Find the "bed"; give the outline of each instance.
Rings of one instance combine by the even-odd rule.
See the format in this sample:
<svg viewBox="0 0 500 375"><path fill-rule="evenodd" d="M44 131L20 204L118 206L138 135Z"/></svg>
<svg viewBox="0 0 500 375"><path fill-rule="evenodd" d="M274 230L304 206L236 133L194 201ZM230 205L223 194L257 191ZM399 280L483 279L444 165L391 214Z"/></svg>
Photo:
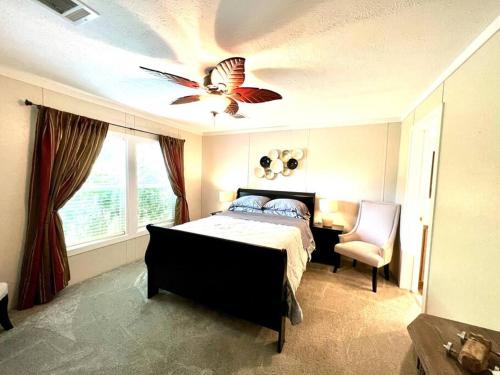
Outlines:
<svg viewBox="0 0 500 375"><path fill-rule="evenodd" d="M146 251L145 260L148 271L148 298L152 298L161 289L192 299L235 316L258 324L278 332L277 352L281 352L285 341L285 320L288 315L294 323L297 318L296 302L294 292L300 282L301 272L295 272L296 264L303 262L303 254L296 260L297 256L287 253L287 248L276 248L275 243L268 242L272 246L264 246L248 238L241 242L230 238L245 238L244 230L236 230L245 227L240 223L241 218L222 214L208 219L202 219L170 228L148 225L150 240ZM290 192L248 189L239 188L237 194L237 198L249 195L265 196L272 199L285 198L299 200L305 204L312 216L314 211L315 193ZM267 225L250 219L252 230L276 231L279 243L290 243L294 241L292 234L296 236L297 230L287 229L276 219L277 223L270 222L271 218L266 217ZM233 234L227 235L220 231L230 221ZM313 222L311 217L305 225L311 227ZM240 232L241 237L235 237L234 232ZM207 225L212 225L209 231L207 236ZM257 237L250 233L248 237ZM263 216L273 215L256 214Z"/></svg>

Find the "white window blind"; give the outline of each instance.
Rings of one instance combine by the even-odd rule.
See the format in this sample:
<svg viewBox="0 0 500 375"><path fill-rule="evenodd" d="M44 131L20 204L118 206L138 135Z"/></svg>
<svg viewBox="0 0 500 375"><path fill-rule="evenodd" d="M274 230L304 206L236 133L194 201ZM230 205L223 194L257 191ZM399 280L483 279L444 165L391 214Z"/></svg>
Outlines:
<svg viewBox="0 0 500 375"><path fill-rule="evenodd" d="M138 216L137 220L138 228L142 228L149 224L173 224L174 218L176 197L171 188L161 150L157 140L138 142L136 146L137 172L137 212Z"/></svg>
<svg viewBox="0 0 500 375"><path fill-rule="evenodd" d="M89 177L81 188L64 206L59 212L63 223L66 245L69 247L126 234L126 206L127 184L127 142L122 136L108 132L101 151L93 166Z"/></svg>

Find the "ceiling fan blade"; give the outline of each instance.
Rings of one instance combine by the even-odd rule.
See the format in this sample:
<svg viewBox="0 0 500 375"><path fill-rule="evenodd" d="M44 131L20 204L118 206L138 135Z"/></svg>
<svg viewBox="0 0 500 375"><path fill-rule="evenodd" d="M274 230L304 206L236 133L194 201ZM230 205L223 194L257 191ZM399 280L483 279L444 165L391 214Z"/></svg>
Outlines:
<svg viewBox="0 0 500 375"><path fill-rule="evenodd" d="M226 108L224 112L233 116L235 116L239 109L239 106L237 102L230 98L228 98L230 101L229 105Z"/></svg>
<svg viewBox="0 0 500 375"><path fill-rule="evenodd" d="M199 84L197 82L172 74L155 70L140 66L140 68L146 71L151 74L161 78L165 78L171 82L187 87L194 88L199 88Z"/></svg>
<svg viewBox="0 0 500 375"><path fill-rule="evenodd" d="M254 88L250 87L240 87L234 89L229 95L234 99L241 102L248 103L260 103L269 101L282 99L281 95L273 91L265 89Z"/></svg>
<svg viewBox="0 0 500 375"><path fill-rule="evenodd" d="M215 85L224 84L228 93L232 91L243 83L245 79L245 59L241 57L233 57L222 61L212 70L210 74L210 78L211 84Z"/></svg>
<svg viewBox="0 0 500 375"><path fill-rule="evenodd" d="M237 113L233 115L232 116L232 117L238 119L242 119L246 118L246 116L242 114L238 113Z"/></svg>
<svg viewBox="0 0 500 375"><path fill-rule="evenodd" d="M170 103L171 105L182 104L190 103L195 102L200 100L200 95L189 95L191 96L187 96L181 97L177 99Z"/></svg>

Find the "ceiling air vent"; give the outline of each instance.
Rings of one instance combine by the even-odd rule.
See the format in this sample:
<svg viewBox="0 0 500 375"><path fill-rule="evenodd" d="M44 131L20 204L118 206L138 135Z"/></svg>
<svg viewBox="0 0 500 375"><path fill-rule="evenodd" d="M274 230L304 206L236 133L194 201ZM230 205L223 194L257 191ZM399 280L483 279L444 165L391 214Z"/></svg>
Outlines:
<svg viewBox="0 0 500 375"><path fill-rule="evenodd" d="M62 16L74 24L80 24L91 20L96 18L100 15L91 8L85 4L78 0L33 0L42 4L50 9L54 12Z"/></svg>

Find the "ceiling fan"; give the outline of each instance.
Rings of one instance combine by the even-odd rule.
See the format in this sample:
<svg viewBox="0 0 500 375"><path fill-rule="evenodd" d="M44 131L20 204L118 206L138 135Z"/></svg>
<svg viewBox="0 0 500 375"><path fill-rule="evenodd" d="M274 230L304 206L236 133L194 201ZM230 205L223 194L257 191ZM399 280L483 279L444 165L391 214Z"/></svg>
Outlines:
<svg viewBox="0 0 500 375"><path fill-rule="evenodd" d="M282 99L282 95L270 90L251 87L241 87L245 79L245 59L241 57L232 57L222 61L215 66L207 69L202 86L197 82L172 74L140 66L140 68L154 75L168 80L171 82L194 89L204 89L206 93L202 94L185 96L178 98L171 103L173 105L190 103L218 96L225 101L225 107L224 112L236 118L242 118L245 116L238 114L239 106L238 102L247 103L260 103L275 100Z"/></svg>

